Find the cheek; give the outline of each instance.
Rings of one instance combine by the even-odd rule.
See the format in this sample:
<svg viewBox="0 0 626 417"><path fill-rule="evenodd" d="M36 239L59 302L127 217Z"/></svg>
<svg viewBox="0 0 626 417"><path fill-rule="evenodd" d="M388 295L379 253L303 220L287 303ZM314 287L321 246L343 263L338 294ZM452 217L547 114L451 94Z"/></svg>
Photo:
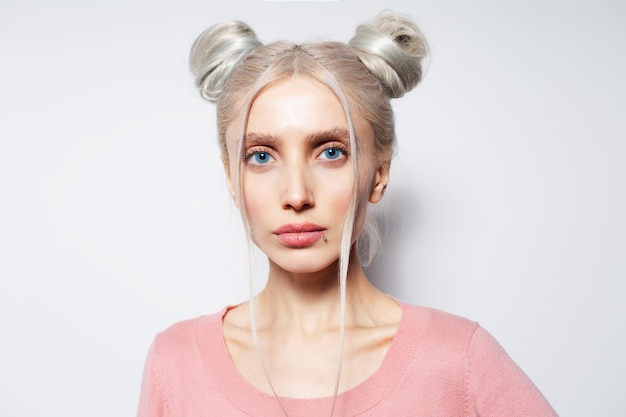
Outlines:
<svg viewBox="0 0 626 417"><path fill-rule="evenodd" d="M242 203L240 209L245 208L248 223L252 231L256 229L269 227L274 224L277 215L282 209L278 180L272 173L254 174L243 172L242 185Z"/></svg>
<svg viewBox="0 0 626 417"><path fill-rule="evenodd" d="M261 216L266 213L269 207L269 197L263 187L253 184L249 182L244 182L243 189L243 198L248 219L251 225Z"/></svg>
<svg viewBox="0 0 626 417"><path fill-rule="evenodd" d="M238 206L241 210L245 209L248 227L250 232L250 239L257 245L261 244L257 236L263 236L271 221L271 208L268 203L269 199L260 192L253 189L255 191L245 191L244 187L243 198L243 205Z"/></svg>
<svg viewBox="0 0 626 417"><path fill-rule="evenodd" d="M371 162L361 166L359 177L359 194L355 218L355 235L359 234L365 221L367 209L369 204L370 195L372 191L373 184L375 177L375 172L373 168L373 164Z"/></svg>
<svg viewBox="0 0 626 417"><path fill-rule="evenodd" d="M331 209L336 213L345 213L351 203L353 190L352 167L346 167L337 172L326 172L318 178L318 183L317 202L323 204L325 201Z"/></svg>

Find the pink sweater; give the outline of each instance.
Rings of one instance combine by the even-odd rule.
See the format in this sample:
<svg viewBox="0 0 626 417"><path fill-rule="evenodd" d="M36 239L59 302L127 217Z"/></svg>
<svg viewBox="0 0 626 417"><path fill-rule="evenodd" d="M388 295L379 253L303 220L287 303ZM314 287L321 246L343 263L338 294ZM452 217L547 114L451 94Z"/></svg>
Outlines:
<svg viewBox="0 0 626 417"><path fill-rule="evenodd" d="M334 416L447 417L471 416L496 417L556 416L555 412L533 384L491 336L474 322L432 309L403 305L403 316L396 334L380 368L364 382L338 396ZM277 417L283 415L275 398L256 389L241 377L230 358L222 334L222 319L227 309L220 313L178 323L158 335L152 345L147 358L138 413L138 417L228 417L232 416ZM330 413L332 398L310 399L284 398L282 402L290 417L324 417Z"/></svg>

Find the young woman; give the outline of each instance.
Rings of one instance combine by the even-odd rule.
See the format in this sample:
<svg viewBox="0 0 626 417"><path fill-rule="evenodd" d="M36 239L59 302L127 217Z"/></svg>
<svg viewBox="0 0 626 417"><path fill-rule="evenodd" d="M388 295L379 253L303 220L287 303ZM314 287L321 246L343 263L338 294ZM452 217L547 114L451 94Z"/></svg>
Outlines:
<svg viewBox="0 0 626 417"><path fill-rule="evenodd" d="M228 186L241 215L250 240L268 256L269 275L266 287L248 301L215 314L176 324L157 336L148 354L138 416L272 416L556 416L537 389L491 337L475 323L439 311L407 305L378 291L368 282L359 259L357 240L367 237L367 204L380 202L387 185L395 138L390 98L399 97L417 85L422 76L421 61L427 50L424 38L411 20L394 14L382 14L373 25L359 27L349 44L330 42L295 44L282 41L263 46L248 26L238 21L213 25L196 40L191 53L191 66L203 97L217 103L218 134ZM369 249L377 241L370 236Z"/></svg>

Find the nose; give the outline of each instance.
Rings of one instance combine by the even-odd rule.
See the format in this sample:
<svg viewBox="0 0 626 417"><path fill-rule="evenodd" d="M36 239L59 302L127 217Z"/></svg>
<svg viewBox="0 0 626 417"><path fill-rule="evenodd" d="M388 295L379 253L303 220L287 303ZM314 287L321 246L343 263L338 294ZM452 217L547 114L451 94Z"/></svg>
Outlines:
<svg viewBox="0 0 626 417"><path fill-rule="evenodd" d="M288 209L300 211L314 207L313 188L312 179L309 172L303 164L295 163L284 169L282 174L284 187L282 195L282 203L283 209Z"/></svg>

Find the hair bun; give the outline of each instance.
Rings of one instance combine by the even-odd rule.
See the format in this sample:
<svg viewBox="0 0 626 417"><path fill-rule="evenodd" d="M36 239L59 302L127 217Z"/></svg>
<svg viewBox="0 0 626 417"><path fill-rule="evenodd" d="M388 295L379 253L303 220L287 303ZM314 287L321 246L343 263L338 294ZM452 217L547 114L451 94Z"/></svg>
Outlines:
<svg viewBox="0 0 626 417"><path fill-rule="evenodd" d="M421 61L428 54L428 47L424 37L415 23L409 18L401 15L390 13L381 13L376 20L373 25L360 25L357 29L355 35L348 43L359 57L363 63L379 80L385 89L389 97L394 98L400 97L413 88L421 81L423 73Z"/></svg>
<svg viewBox="0 0 626 417"><path fill-rule="evenodd" d="M196 78L196 85L199 89L202 97L210 101L217 101L224 83L234 69L248 54L262 45L251 28L245 23L238 21L227 21L212 26L199 35L192 46L189 61L191 71Z"/></svg>

